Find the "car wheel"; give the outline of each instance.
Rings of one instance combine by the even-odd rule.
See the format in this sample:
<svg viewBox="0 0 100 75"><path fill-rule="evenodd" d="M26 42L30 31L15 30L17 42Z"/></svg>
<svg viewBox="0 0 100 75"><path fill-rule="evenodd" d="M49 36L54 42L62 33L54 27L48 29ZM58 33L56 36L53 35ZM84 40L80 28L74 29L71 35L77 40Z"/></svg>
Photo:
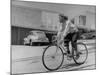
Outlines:
<svg viewBox="0 0 100 75"><path fill-rule="evenodd" d="M32 40L30 38L30 46L32 46Z"/></svg>

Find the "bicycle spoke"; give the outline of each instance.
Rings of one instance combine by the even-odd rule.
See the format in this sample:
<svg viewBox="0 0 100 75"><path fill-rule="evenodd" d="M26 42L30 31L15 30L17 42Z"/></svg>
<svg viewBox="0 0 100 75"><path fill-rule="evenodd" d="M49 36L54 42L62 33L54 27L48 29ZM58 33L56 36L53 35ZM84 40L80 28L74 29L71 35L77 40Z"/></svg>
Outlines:
<svg viewBox="0 0 100 75"><path fill-rule="evenodd" d="M44 53L43 58L43 63L45 67L49 70L53 70L58 69L61 65L63 61L63 54L61 49L56 46L51 46L47 48Z"/></svg>
<svg viewBox="0 0 100 75"><path fill-rule="evenodd" d="M88 53L87 49L85 44L81 43L77 44L78 55L76 51L74 51L74 55L73 58L74 56L74 61L78 64L84 63L86 61Z"/></svg>

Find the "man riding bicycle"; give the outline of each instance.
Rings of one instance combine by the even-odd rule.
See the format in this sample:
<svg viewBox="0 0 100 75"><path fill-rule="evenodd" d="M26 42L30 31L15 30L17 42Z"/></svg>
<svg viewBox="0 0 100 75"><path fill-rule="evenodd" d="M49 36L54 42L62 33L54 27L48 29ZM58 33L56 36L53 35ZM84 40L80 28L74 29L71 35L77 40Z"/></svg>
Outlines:
<svg viewBox="0 0 100 75"><path fill-rule="evenodd" d="M42 59L44 67L50 71L53 71L58 69L62 66L64 59L64 55L68 56L67 57L67 60L72 60L72 59L76 62L74 63L81 65L79 64L83 64L86 60L88 56L88 51L86 45L84 43L80 42L77 43L78 35L79 30L77 29L80 27L76 27L72 22L67 19L69 18L63 15L59 15L59 19L61 26L60 24L57 36L52 38L52 43L48 46L47 46L43 52ZM71 51L69 49L69 42L71 42L72 46L72 54ZM65 43L65 47L68 49L66 50L62 44ZM79 48L81 47L82 49ZM80 58L82 59L79 59Z"/></svg>
<svg viewBox="0 0 100 75"><path fill-rule="evenodd" d="M58 40L57 38L58 41L58 44L61 44L65 38L66 40L64 42L65 46L67 49L67 53L70 54L69 46L69 42L71 42L72 48L74 49L71 49L76 51L76 54L80 53L77 51L77 45L76 45L78 37L79 37L78 30L77 26L73 24L69 19L68 21L68 17L63 15L64 14L60 14L59 16L59 20L61 25L60 24L59 28L57 35Z"/></svg>

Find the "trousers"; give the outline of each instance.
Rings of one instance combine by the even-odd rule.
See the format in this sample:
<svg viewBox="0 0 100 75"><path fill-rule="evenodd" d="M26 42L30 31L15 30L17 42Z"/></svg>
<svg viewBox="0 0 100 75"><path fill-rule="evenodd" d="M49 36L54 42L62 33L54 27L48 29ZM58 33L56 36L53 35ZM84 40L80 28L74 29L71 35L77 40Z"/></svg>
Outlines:
<svg viewBox="0 0 100 75"><path fill-rule="evenodd" d="M74 32L72 33L68 33L68 35L66 35L64 39L65 39L64 44L66 45L64 46L68 48L69 51L69 42L71 42L72 48L75 48L73 49L77 50L77 43L76 45L79 35L79 33L78 32Z"/></svg>

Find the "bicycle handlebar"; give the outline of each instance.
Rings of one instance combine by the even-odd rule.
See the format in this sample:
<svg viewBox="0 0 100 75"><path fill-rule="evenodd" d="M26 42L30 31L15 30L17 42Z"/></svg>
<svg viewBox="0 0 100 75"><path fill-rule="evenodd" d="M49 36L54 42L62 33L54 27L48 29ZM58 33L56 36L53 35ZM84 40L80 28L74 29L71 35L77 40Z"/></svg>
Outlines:
<svg viewBox="0 0 100 75"><path fill-rule="evenodd" d="M57 36L55 36L52 41L52 43L54 43L58 44L58 45L63 43L65 40L64 39L60 40L59 40Z"/></svg>

